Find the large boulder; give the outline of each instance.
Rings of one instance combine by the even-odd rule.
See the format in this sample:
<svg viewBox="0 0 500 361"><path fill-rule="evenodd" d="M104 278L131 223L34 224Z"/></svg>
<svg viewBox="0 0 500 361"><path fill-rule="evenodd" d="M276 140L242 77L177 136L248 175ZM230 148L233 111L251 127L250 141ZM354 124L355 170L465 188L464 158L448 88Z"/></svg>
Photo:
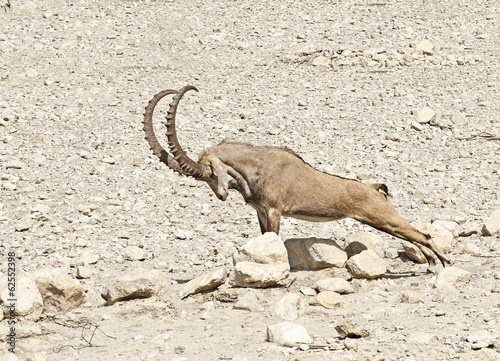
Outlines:
<svg viewBox="0 0 500 361"><path fill-rule="evenodd" d="M470 272L456 267L446 267L441 270L437 276L432 287L440 289L451 289L460 287L465 285L470 281L472 276Z"/></svg>
<svg viewBox="0 0 500 361"><path fill-rule="evenodd" d="M45 313L55 314L58 313L65 313L77 308L86 302L86 294L84 289L80 282L68 276L49 272L43 273L38 273L35 278L36 283L44 301L45 309Z"/></svg>
<svg viewBox="0 0 500 361"><path fill-rule="evenodd" d="M207 274L205 274L197 277L185 284L179 295L181 299L190 295L209 290L213 289L224 283L226 279L227 273L226 268L222 268L218 270Z"/></svg>
<svg viewBox="0 0 500 361"><path fill-rule="evenodd" d="M494 211L491 215L484 223L481 231L483 235L487 236L491 236L500 231L500 208Z"/></svg>
<svg viewBox="0 0 500 361"><path fill-rule="evenodd" d="M243 287L268 287L288 277L290 270L288 259L287 251L281 239L274 233L266 233L263 235L255 238L250 241L233 255L234 264L235 264L232 276L229 282L232 286Z"/></svg>
<svg viewBox="0 0 500 361"><path fill-rule="evenodd" d="M344 267L347 261L347 254L339 247L335 241L326 239L308 238L310 239L289 239L285 241L285 245L288 252L288 256L291 268L298 270L313 270L331 267L336 267L340 268Z"/></svg>
<svg viewBox="0 0 500 361"><path fill-rule="evenodd" d="M170 284L170 278L158 270L148 270L140 268L135 268L125 273L119 278L111 280L100 295L107 301L107 305L112 305L117 302L123 300L135 298L145 298L154 296L162 298L167 296Z"/></svg>
<svg viewBox="0 0 500 361"><path fill-rule="evenodd" d="M16 277L15 296L16 301L15 308L9 307L11 305L13 297L9 288L9 284L7 274L0 278L0 302L4 313L4 317L9 318L13 310L17 317L23 317L34 320L38 319L43 311L43 301L42 296L39 291L35 280L30 277L23 271L18 272Z"/></svg>
<svg viewBox="0 0 500 361"><path fill-rule="evenodd" d="M269 326L267 330L267 340L274 343L285 346L295 346L298 344L307 344L313 342L307 331L303 326L291 322L285 321L283 322Z"/></svg>
<svg viewBox="0 0 500 361"><path fill-rule="evenodd" d="M386 267L384 262L373 249L368 249L350 258L347 264L347 268L353 277L358 278L365 278L372 279L380 277L386 273Z"/></svg>
<svg viewBox="0 0 500 361"><path fill-rule="evenodd" d="M277 234L272 232L268 232L249 241L241 248L233 254L233 261L235 265L239 262L247 261L264 264L288 263L287 249L284 247L283 242Z"/></svg>
<svg viewBox="0 0 500 361"><path fill-rule="evenodd" d="M370 232L359 232L346 238L346 245L344 250L349 258L355 255L360 253L365 250L370 249L374 250L379 256L379 257L383 257L383 248L384 242L382 237L374 233Z"/></svg>

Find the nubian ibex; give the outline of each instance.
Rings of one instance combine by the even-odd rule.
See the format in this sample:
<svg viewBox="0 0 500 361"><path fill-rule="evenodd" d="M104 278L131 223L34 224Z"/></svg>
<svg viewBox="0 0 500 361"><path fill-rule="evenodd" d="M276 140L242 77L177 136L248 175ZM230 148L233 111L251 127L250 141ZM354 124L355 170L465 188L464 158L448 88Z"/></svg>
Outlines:
<svg viewBox="0 0 500 361"><path fill-rule="evenodd" d="M446 257L436 246L430 236L419 231L398 214L388 197L388 190L385 184L367 184L318 171L309 165L298 155L286 148L255 146L249 144L224 141L201 151L197 162L188 157L177 139L175 121L178 104L185 93L190 90L198 90L192 86L186 86L179 91L165 90L154 96L147 106L144 117L144 129L147 141L156 156L169 167L180 174L193 177L197 180L206 182L218 198L223 201L227 199L229 189L234 189L241 193L245 201L256 210L261 231L279 233L281 216L316 222L321 222L352 218L362 223L411 243L418 247L424 254L428 262L430 272L435 270L435 254L445 267L449 262ZM152 116L156 105L165 95L175 95L168 111L166 125L168 142L171 155L160 145L154 133Z"/></svg>

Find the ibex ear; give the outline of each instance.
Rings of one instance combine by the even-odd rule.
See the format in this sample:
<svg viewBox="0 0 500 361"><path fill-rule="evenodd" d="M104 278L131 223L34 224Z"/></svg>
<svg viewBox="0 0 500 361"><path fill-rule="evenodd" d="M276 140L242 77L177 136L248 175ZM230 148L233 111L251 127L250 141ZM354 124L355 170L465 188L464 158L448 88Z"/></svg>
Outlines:
<svg viewBox="0 0 500 361"><path fill-rule="evenodd" d="M210 162L210 166L212 171L213 176L220 176L223 170L221 164L220 166L220 161L218 158L214 157L208 162Z"/></svg>

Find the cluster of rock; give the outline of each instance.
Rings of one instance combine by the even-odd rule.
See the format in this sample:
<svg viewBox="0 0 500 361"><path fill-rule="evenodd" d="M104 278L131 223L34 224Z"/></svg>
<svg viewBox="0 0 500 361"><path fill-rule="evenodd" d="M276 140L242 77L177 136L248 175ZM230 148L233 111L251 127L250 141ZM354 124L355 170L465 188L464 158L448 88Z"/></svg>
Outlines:
<svg viewBox="0 0 500 361"><path fill-rule="evenodd" d="M310 62L314 66L331 67L335 68L344 66L355 67L357 66L372 69L430 65L452 66L459 65L474 65L482 60L480 56L476 54L459 55L449 54L442 54L429 40L424 40L411 46L412 47L389 50L383 48L357 49L319 50L312 50L304 51L301 55L308 57ZM321 55L317 55L320 51Z"/></svg>
<svg viewBox="0 0 500 361"><path fill-rule="evenodd" d="M290 239L284 242L274 233L267 233L250 241L234 253L232 270L224 267L210 273L201 275L186 283L180 293L181 299L200 292L214 289L223 284L233 287L245 287L258 288L267 287L285 281L290 274L290 270L315 270L331 267L341 268L345 267L354 278L374 279L384 275L386 270L382 237L371 232L359 232L346 238L342 248L334 240L313 238L305 239ZM78 281L60 271L54 271L39 271L30 276L23 272L18 273L16 291L20 295L16 310L17 316L37 319L43 311L49 313L67 312L80 306L86 302L85 290ZM154 296L164 298L168 296L170 278L158 270L144 270L140 268L126 273L111 281L103 290L102 295L109 306L121 300ZM473 234L466 225L460 226L454 221L437 221L432 224L426 223L414 223L415 228L430 235L438 247L446 253L453 249L457 243L458 236L467 236ZM303 287L302 293L315 296L314 304L329 308L336 308L341 302L341 295L354 292L348 281L340 278L329 278L318 281L313 288ZM434 287L443 288L453 288L458 284L468 282L471 273L450 267L443 270L435 280ZM277 308L283 319L289 321L297 318L301 313L301 305L298 295L288 295ZM500 209L496 209L484 223L481 229L474 230L490 237L500 231ZM87 265L97 262L98 256L90 252L73 262L72 266L78 268L77 278L87 278ZM404 251L409 258L420 263L427 263L426 258L418 248L407 242L403 242ZM0 295L4 308L8 300L7 277L3 276L0 281ZM139 248L138 252L131 252L130 259L142 260L143 250Z"/></svg>
<svg viewBox="0 0 500 361"><path fill-rule="evenodd" d="M274 233L267 233L251 240L233 254L233 268L224 267L212 272L198 276L185 284L179 295L181 299L200 292L214 289L224 284L228 287L260 288L267 287L280 283L285 284L291 270L316 270L329 267L346 268L353 278L375 279L384 275L386 270L382 237L373 233L359 232L346 238L342 248L334 240L316 239L290 239L284 242ZM274 313L284 321L268 327L267 340L282 345L296 347L307 350L312 347L331 349L340 346L314 343L304 327L292 322L305 314L308 305L320 306L326 309L334 309L342 303L342 295L353 293L354 289L346 279L335 277L319 279L312 287L303 286L298 293L287 293L275 304ZM22 271L18 273L16 290L18 299L16 307L16 316L34 320L38 319L43 311L47 314L66 313L86 303L86 293L79 281L64 274L61 270L35 272L31 277ZM170 277L158 270L138 268L127 272L109 282L101 294L108 306L127 299L155 297L166 301L170 296ZM437 221L433 224L414 223L415 228L430 235L439 248L448 253L456 244L461 230L456 222ZM445 290L451 290L465 285L471 280L471 273L455 267L446 267L432 280L432 287ZM263 311L263 305L254 291L250 291L241 297L236 297L234 308L252 311ZM337 327L339 338L365 337L369 332L350 321ZM495 234L500 228L497 209L483 226L482 234ZM9 314L7 277L3 276L0 281L0 297L5 317ZM404 242L404 249L408 257L423 264L426 260L418 248ZM400 297L403 303L421 303L421 297L413 291L404 291ZM95 258L91 253L73 265L82 268ZM476 348L487 347L492 343L475 340L477 335L471 335L471 342ZM348 342L341 347L354 347Z"/></svg>
<svg viewBox="0 0 500 361"><path fill-rule="evenodd" d="M23 271L18 272L16 278L15 297L12 296L8 286L8 279L6 275L0 278L0 302L2 310L5 316L11 315L8 306L12 301L8 301L16 298L15 316L33 320L37 320L43 312L49 314L66 313L83 305L86 301L86 296L85 291L80 282L58 270L50 271L46 271L42 270L29 275Z"/></svg>

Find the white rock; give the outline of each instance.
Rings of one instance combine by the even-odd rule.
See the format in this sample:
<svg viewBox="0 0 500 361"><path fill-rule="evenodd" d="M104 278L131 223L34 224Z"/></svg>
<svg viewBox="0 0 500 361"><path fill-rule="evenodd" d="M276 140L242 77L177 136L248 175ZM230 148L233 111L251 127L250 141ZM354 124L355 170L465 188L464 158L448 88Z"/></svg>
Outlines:
<svg viewBox="0 0 500 361"><path fill-rule="evenodd" d="M80 266L78 267L77 268L77 275L76 277L80 279L87 279L91 278L92 274L92 270L88 267L84 266Z"/></svg>
<svg viewBox="0 0 500 361"><path fill-rule="evenodd" d="M245 245L234 254L233 259L235 264L239 262L247 261L265 264L282 263L288 263L288 259L287 250L279 236L272 232L268 232L247 242Z"/></svg>
<svg viewBox="0 0 500 361"><path fill-rule="evenodd" d="M330 291L335 292L341 294L349 294L354 292L353 288L349 282L342 278L330 277L332 278L327 278L319 280L314 284L314 288L320 292L325 291Z"/></svg>
<svg viewBox="0 0 500 361"><path fill-rule="evenodd" d="M40 353L33 353L27 356L26 361L47 361L48 359L47 354L42 352L38 352Z"/></svg>
<svg viewBox="0 0 500 361"><path fill-rule="evenodd" d="M424 127L420 122L413 120L412 120L410 124L412 129L419 131L421 131L425 128Z"/></svg>
<svg viewBox="0 0 500 361"><path fill-rule="evenodd" d="M434 335L424 332L418 331L411 334L408 339L411 342L427 344L434 338Z"/></svg>
<svg viewBox="0 0 500 361"><path fill-rule="evenodd" d="M433 45L431 42L427 40L423 40L417 44L416 49L425 53L432 54L434 46Z"/></svg>
<svg viewBox="0 0 500 361"><path fill-rule="evenodd" d="M472 356L471 361L500 361L500 356L498 352L494 349L488 348L481 348L480 350L476 351L473 352Z"/></svg>
<svg viewBox="0 0 500 361"><path fill-rule="evenodd" d="M471 279L471 273L465 270L454 267L446 267L440 271L435 280L433 284L433 288L446 289L451 289L462 286L468 283Z"/></svg>
<svg viewBox="0 0 500 361"><path fill-rule="evenodd" d="M227 272L225 268L222 268L218 270L204 275L199 276L185 284L182 290L179 294L180 298L184 298L190 295L209 290L213 289L217 287L225 282L227 276Z"/></svg>
<svg viewBox="0 0 500 361"><path fill-rule="evenodd" d="M83 265L87 265L96 264L99 260L99 255L91 251L84 251L81 256L80 259L80 263Z"/></svg>
<svg viewBox="0 0 500 361"><path fill-rule="evenodd" d="M108 284L104 289L101 295L107 302L109 306L121 300L132 298L140 298L156 296L162 298L166 298L170 284L170 279L160 271L156 270L137 268L136 268L127 272L118 278L110 280Z"/></svg>
<svg viewBox="0 0 500 361"><path fill-rule="evenodd" d="M274 233L265 233L264 235L254 238L232 256L235 264L232 276L229 282L231 285L241 287L266 287L274 284L288 277L290 269L287 252L286 248L280 238Z"/></svg>
<svg viewBox="0 0 500 361"><path fill-rule="evenodd" d="M328 309L332 309L338 307L341 303L341 295L335 292L329 291L320 291L316 296L316 302L320 305Z"/></svg>
<svg viewBox="0 0 500 361"><path fill-rule="evenodd" d="M417 114L416 119L418 123L423 124L428 123L434 117L435 113L430 107L423 107Z"/></svg>
<svg viewBox="0 0 500 361"><path fill-rule="evenodd" d="M270 286L288 277L290 272L290 268L288 263L263 264L252 262L238 262L234 268L234 273L230 283L231 285L239 287L254 287L261 288Z"/></svg>
<svg viewBox="0 0 500 361"><path fill-rule="evenodd" d="M452 234L454 238L458 238L458 237L460 233L460 226L457 222L451 221L447 221L437 220L432 223L432 225L440 227L445 229L452 233Z"/></svg>
<svg viewBox="0 0 500 361"><path fill-rule="evenodd" d="M316 66L327 67L331 65L331 60L329 57L323 56L322 55L317 57L312 61L312 65Z"/></svg>
<svg viewBox="0 0 500 361"><path fill-rule="evenodd" d="M347 254L332 240L328 240L313 238L307 239L289 239L285 242L291 269L313 270L329 267L344 267L347 261Z"/></svg>
<svg viewBox="0 0 500 361"><path fill-rule="evenodd" d="M483 235L488 236L492 236L500 230L500 208L494 211L491 215L484 223L481 231Z"/></svg>
<svg viewBox="0 0 500 361"><path fill-rule="evenodd" d="M25 165L23 162L16 160L12 160L7 162L6 162L4 166L7 169L21 169L25 167Z"/></svg>
<svg viewBox="0 0 500 361"><path fill-rule="evenodd" d="M350 258L347 263L347 268L353 277L360 278L366 278L371 279L375 278L380 277L386 273L386 267L382 259L378 256L376 252L371 249L368 249Z"/></svg>
<svg viewBox="0 0 500 361"><path fill-rule="evenodd" d="M19 361L19 358L14 353L10 352L4 352L0 353L0 359L3 361Z"/></svg>
<svg viewBox="0 0 500 361"><path fill-rule="evenodd" d="M132 261L141 261L145 259L146 257L146 253L144 249L136 246L129 246L125 248L124 253L125 259Z"/></svg>
<svg viewBox="0 0 500 361"><path fill-rule="evenodd" d="M310 287L304 286L300 288L300 292L305 295L308 296L316 296L317 292L317 291Z"/></svg>
<svg viewBox="0 0 500 361"><path fill-rule="evenodd" d="M267 340L274 343L285 346L294 346L297 344L303 343L308 344L312 342L311 338L304 327L295 323L286 321L269 326L267 330Z"/></svg>
<svg viewBox="0 0 500 361"><path fill-rule="evenodd" d="M384 241L382 237L378 235L371 232L359 232L346 238L345 243L346 245L344 250L349 258L367 249L371 249L375 251L382 259L383 256L383 252L382 248L384 244Z"/></svg>
<svg viewBox="0 0 500 361"><path fill-rule="evenodd" d="M32 320L37 320L43 311L43 300L36 283L34 279L30 278L24 271L17 272L15 295L17 300L15 308L15 314L20 317L25 317ZM12 296L8 288L8 278L6 274L0 280L0 298L2 305L1 305L4 313L4 317L9 318L10 316L10 310L8 307L11 303Z"/></svg>
<svg viewBox="0 0 500 361"><path fill-rule="evenodd" d="M413 304L424 303L421 296L418 292L411 290L403 290L401 296L401 301L404 303Z"/></svg>
<svg viewBox="0 0 500 361"><path fill-rule="evenodd" d="M234 304L233 308L236 309L245 310L255 312L262 312L264 308L263 307L260 300L259 300L258 296L255 292L251 291L252 292L248 292L244 295Z"/></svg>
<svg viewBox="0 0 500 361"><path fill-rule="evenodd" d="M493 346L497 340L497 337L491 333L486 330L480 330L472 332L467 336L467 341L471 343L471 347L474 349L487 348L485 347Z"/></svg>
<svg viewBox="0 0 500 361"><path fill-rule="evenodd" d="M480 233L481 226L468 220L466 222L461 225L461 228L459 232L459 236L463 237L467 237L472 235L475 234Z"/></svg>
<svg viewBox="0 0 500 361"><path fill-rule="evenodd" d="M344 339L348 337L353 338L368 337L370 332L354 321L349 319L338 324L335 328L338 333L340 338Z"/></svg>
<svg viewBox="0 0 500 361"><path fill-rule="evenodd" d="M287 293L275 306L275 313L284 320L291 321L295 320L305 313L305 304L299 295L294 293Z"/></svg>
<svg viewBox="0 0 500 361"><path fill-rule="evenodd" d="M42 275L36 276L35 280L44 302L45 312L53 314L58 313L65 313L79 307L86 302L86 294L82 285L76 280L67 276L58 274L54 274L50 275Z"/></svg>

